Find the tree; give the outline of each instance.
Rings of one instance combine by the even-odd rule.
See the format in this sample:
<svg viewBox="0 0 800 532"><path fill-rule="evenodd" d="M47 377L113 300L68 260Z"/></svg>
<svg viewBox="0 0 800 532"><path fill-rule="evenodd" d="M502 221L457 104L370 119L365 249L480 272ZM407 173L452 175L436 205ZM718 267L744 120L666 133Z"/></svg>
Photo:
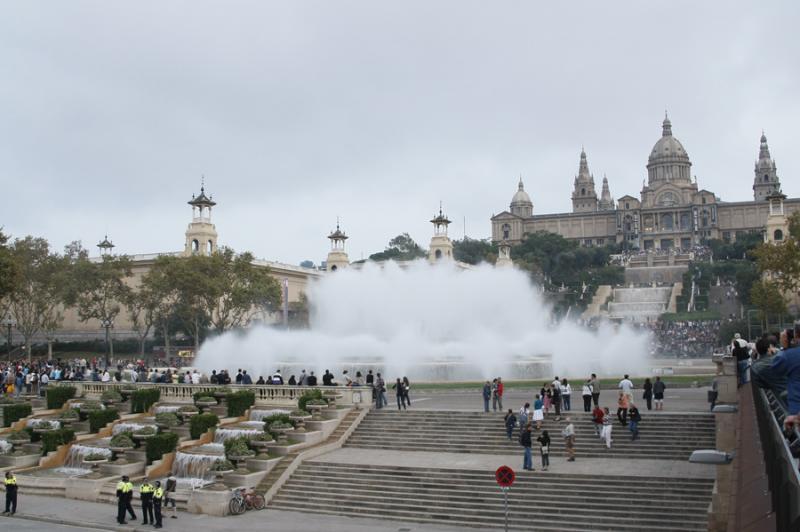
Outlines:
<svg viewBox="0 0 800 532"><path fill-rule="evenodd" d="M472 239L465 236L463 240L457 240L453 241L453 254L455 260L474 265L483 262L495 263L498 253L497 246L487 239Z"/></svg>
<svg viewBox="0 0 800 532"><path fill-rule="evenodd" d="M109 334L109 330L114 320L120 313L123 305L129 296L130 289L125 281L131 276L131 262L126 256L115 256L107 255L98 261L89 260L83 253L79 253L72 266L71 282L68 291L67 302L76 308L80 320L84 322L94 319L99 321L101 326L105 328L107 345L108 349L106 363L110 363L110 359L113 355L113 341Z"/></svg>
<svg viewBox="0 0 800 532"><path fill-rule="evenodd" d="M7 245L8 237L0 231L0 303L4 302L7 296L11 294L16 288L21 279L19 266L15 260L12 251Z"/></svg>
<svg viewBox="0 0 800 532"><path fill-rule="evenodd" d="M307 268L311 268L311 269L315 268L315 264L313 261L309 260L305 260L300 263L301 268L302 267Z"/></svg>
<svg viewBox="0 0 800 532"><path fill-rule="evenodd" d="M170 350L171 327L175 320L178 303L178 292L172 281L173 271L178 265L179 258L165 255L157 258L154 264L143 278L140 289L147 292L152 309L151 315L153 326L160 330L164 338L166 355L169 356Z"/></svg>
<svg viewBox="0 0 800 532"><path fill-rule="evenodd" d="M132 287L128 293L124 303L131 321L131 327L136 334L140 348L140 356L144 358L145 344L155 322L155 314L158 304L157 296L143 283L136 287Z"/></svg>
<svg viewBox="0 0 800 532"><path fill-rule="evenodd" d="M427 257L427 252L422 248L412 239L408 233L403 233L390 240L388 246L384 251L370 255L369 259L374 261L397 260L413 260L419 258Z"/></svg>
<svg viewBox="0 0 800 532"><path fill-rule="evenodd" d="M795 294L800 293L800 211L796 211L789 218L789 233L783 243L770 244L764 243L754 251L759 269L764 274L784 292Z"/></svg>
<svg viewBox="0 0 800 532"><path fill-rule="evenodd" d="M769 322L769 317L778 318L787 312L786 300L781 289L778 284L767 279L763 279L753 283L750 295L753 305L758 308L764 331L767 327Z"/></svg>
<svg viewBox="0 0 800 532"><path fill-rule="evenodd" d="M58 328L63 318L59 307L64 300L63 288L68 266L64 258L50 251L48 242L44 239L29 236L15 241L9 250L19 275L19 279L13 290L8 296L9 311L16 321L17 329L23 337L29 362L31 357L32 339L42 331L53 331Z"/></svg>

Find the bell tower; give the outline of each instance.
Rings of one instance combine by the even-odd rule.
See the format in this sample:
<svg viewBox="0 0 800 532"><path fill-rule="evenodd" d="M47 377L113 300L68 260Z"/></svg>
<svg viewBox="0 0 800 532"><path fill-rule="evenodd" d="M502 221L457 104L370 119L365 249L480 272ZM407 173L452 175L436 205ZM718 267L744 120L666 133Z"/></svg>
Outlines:
<svg viewBox="0 0 800 532"><path fill-rule="evenodd" d="M331 233L328 237L331 242L331 249L327 257L326 267L328 272L334 272L349 266L349 259L345 249L345 241L349 238L342 230L341 232L339 222L337 218L336 230Z"/></svg>
<svg viewBox="0 0 800 532"><path fill-rule="evenodd" d="M196 254L203 255L209 255L216 252L218 236L214 225L211 221L211 213L212 207L216 205L211 196L206 196L204 190L204 183L201 181L201 191L199 196L193 196L188 204L192 206L192 220L188 226L185 235L186 238L184 254L188 256Z"/></svg>
<svg viewBox="0 0 800 532"><path fill-rule="evenodd" d="M760 143L759 157L754 169L754 181L753 188L755 201L762 201L767 200L770 196L779 192L781 188L779 179L777 175L776 165L774 161L771 157L765 134L762 132Z"/></svg>
<svg viewBox="0 0 800 532"><path fill-rule="evenodd" d="M598 199L593 176L589 171L586 153L582 148L580 156L579 171L574 180L574 190L572 196L573 212L596 212L598 209Z"/></svg>
<svg viewBox="0 0 800 532"><path fill-rule="evenodd" d="M443 213L442 208L440 203L440 209L438 215L434 217L431 221L434 227L434 234L431 240L429 248L429 261L434 263L446 260L453 260L453 245L448 235L448 227L451 222Z"/></svg>

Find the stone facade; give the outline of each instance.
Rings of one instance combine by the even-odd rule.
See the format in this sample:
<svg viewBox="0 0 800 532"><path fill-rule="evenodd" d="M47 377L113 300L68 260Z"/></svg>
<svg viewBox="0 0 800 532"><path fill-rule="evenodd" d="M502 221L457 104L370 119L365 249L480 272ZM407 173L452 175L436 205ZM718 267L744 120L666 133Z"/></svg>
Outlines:
<svg viewBox="0 0 800 532"><path fill-rule="evenodd" d="M553 232L586 246L598 246L621 242L627 249L687 249L708 239L734 240L745 233L755 232L766 235L771 209L769 198L780 192L780 181L768 147L766 136L762 133L758 159L755 165L753 186L754 200L742 202L725 202L712 192L698 188L697 179L691 177L691 160L679 140L673 136L671 121L666 116L662 124L662 136L655 144L649 156L647 166L648 178L638 197L623 195L615 203L611 196L608 181L604 176L601 194L598 198L585 151L581 151L578 173L573 180L572 213L533 214L533 204L520 181L509 210L491 217L493 242L520 243L524 234L542 231ZM787 216L800 208L800 198L782 199L781 211Z"/></svg>

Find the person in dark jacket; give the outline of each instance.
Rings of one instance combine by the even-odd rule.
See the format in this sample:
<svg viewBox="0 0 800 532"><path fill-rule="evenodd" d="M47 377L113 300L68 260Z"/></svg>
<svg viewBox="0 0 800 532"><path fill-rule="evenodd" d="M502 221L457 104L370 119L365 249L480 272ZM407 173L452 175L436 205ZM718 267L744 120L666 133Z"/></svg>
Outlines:
<svg viewBox="0 0 800 532"><path fill-rule="evenodd" d="M659 378L661 377L656 377L655 383L653 385L653 394L655 401L656 410L663 410L663 405L664 393L666 386L664 382ZM649 402L648 404L648 410L649 408Z"/></svg>
<svg viewBox="0 0 800 532"><path fill-rule="evenodd" d="M307 378L306 383L307 386L316 386L317 384L317 378L312 370Z"/></svg>
<svg viewBox="0 0 800 532"><path fill-rule="evenodd" d="M523 469L530 471L534 471L532 464L532 460L531 449L532 443L531 426L532 425L528 424L523 431L520 438L520 444L524 447L524 452Z"/></svg>
<svg viewBox="0 0 800 532"><path fill-rule="evenodd" d="M484 412L487 413L489 412L489 404L491 397L492 391L492 387L491 382L487 380L484 384L482 393L483 397L484 407Z"/></svg>
<svg viewBox="0 0 800 532"><path fill-rule="evenodd" d="M631 442L639 438L639 424L641 420L641 416L639 411L637 407L633 404L631 404L628 412L629 422L629 429L632 435Z"/></svg>
<svg viewBox="0 0 800 532"><path fill-rule="evenodd" d="M396 392L396 397L398 408L398 410L407 409L405 394L405 388L400 378L396 378L396 382L392 387Z"/></svg>
<svg viewBox="0 0 800 532"><path fill-rule="evenodd" d="M510 442L513 436L513 431L515 427L517 422L517 418L514 414L512 409L508 409L508 411L504 418L507 435Z"/></svg>
<svg viewBox="0 0 800 532"><path fill-rule="evenodd" d="M325 386L332 386L333 384L333 375L326 369L324 374L323 375L322 379L324 387Z"/></svg>
<svg viewBox="0 0 800 532"><path fill-rule="evenodd" d="M549 436L548 431L545 430L537 439L540 445L541 458L542 462L542 466L543 470L547 471L549 467L549 455L551 440Z"/></svg>
<svg viewBox="0 0 800 532"><path fill-rule="evenodd" d="M649 378L646 378L643 387L643 399L646 401L647 409L650 410L652 409L653 386Z"/></svg>

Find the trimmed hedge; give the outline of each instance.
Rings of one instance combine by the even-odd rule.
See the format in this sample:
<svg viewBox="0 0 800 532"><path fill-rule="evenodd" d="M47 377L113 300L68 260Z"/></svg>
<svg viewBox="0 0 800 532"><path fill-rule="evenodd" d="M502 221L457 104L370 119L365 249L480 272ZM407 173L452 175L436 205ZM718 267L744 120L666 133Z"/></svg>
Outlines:
<svg viewBox="0 0 800 532"><path fill-rule="evenodd" d="M228 417L238 417L243 416L247 409L251 407L255 404L255 393L246 389L228 394L226 398L227 408L227 413Z"/></svg>
<svg viewBox="0 0 800 532"><path fill-rule="evenodd" d="M298 400L298 410L304 411L308 410L306 408L307 403L312 400L321 400L328 401L323 397L321 389L315 388L307 391L304 391Z"/></svg>
<svg viewBox="0 0 800 532"><path fill-rule="evenodd" d="M175 451L179 438L178 433L168 432L163 432L151 437L146 440L146 460L148 465L154 461L162 458L164 454L165 454Z"/></svg>
<svg viewBox="0 0 800 532"><path fill-rule="evenodd" d="M43 456L50 452L55 451L58 447L58 446L72 442L75 438L75 434L74 430L67 428L60 429L46 432L40 435L42 443L42 454Z"/></svg>
<svg viewBox="0 0 800 532"><path fill-rule="evenodd" d="M70 399L75 397L77 390L74 386L59 386L48 385L46 393L47 409L59 409Z"/></svg>
<svg viewBox="0 0 800 532"><path fill-rule="evenodd" d="M217 415L212 413L202 413L191 417L190 422L190 435L192 439L197 439L209 429L218 425L219 419Z"/></svg>
<svg viewBox="0 0 800 532"><path fill-rule="evenodd" d="M131 408L131 413L147 413L152 405L159 401L160 397L160 389L156 388L144 388L142 389L138 389L132 393L130 398Z"/></svg>
<svg viewBox="0 0 800 532"><path fill-rule="evenodd" d="M88 417L90 433L96 433L103 428L109 423L120 418L117 408L109 408L104 410L98 410L89 412Z"/></svg>
<svg viewBox="0 0 800 532"><path fill-rule="evenodd" d="M19 403L15 404L9 404L2 407L3 415L3 427L10 427L12 423L31 415L32 413L32 406L28 403Z"/></svg>

